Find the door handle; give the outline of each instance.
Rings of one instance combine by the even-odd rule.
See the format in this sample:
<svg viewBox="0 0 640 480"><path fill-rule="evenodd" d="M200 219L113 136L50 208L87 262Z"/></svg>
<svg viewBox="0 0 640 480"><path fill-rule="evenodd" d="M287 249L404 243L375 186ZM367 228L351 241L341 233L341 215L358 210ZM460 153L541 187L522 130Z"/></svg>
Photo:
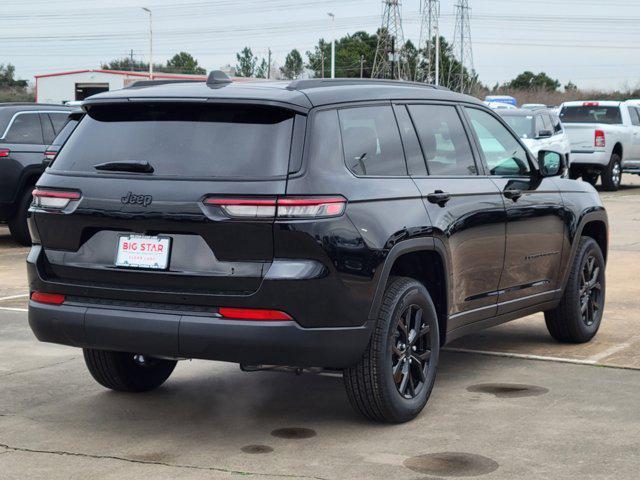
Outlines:
<svg viewBox="0 0 640 480"><path fill-rule="evenodd" d="M427 195L427 200L431 203L439 205L441 207L445 207L446 203L450 201L451 197L451 194L440 190L436 190L435 192Z"/></svg>
<svg viewBox="0 0 640 480"><path fill-rule="evenodd" d="M515 202L521 197L523 193L522 190L516 189L508 189L504 191L503 190L503 195L507 198L512 200Z"/></svg>

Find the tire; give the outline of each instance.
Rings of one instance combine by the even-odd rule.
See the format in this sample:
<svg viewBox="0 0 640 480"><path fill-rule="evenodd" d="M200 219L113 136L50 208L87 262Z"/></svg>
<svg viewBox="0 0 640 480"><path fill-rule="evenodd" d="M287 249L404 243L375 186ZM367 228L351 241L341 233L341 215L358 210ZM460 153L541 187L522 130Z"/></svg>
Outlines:
<svg viewBox="0 0 640 480"><path fill-rule="evenodd" d="M588 173L586 172L582 174L582 180L594 186L596 185L598 178L599 174Z"/></svg>
<svg viewBox="0 0 640 480"><path fill-rule="evenodd" d="M19 243L26 246L30 246L32 244L27 222L29 208L32 202L32 193L33 187L27 187L22 193L17 205L17 209L13 216L9 219L8 224L10 232L13 238Z"/></svg>
<svg viewBox="0 0 640 480"><path fill-rule="evenodd" d="M587 237L581 237L575 257L572 263L568 281L559 306L553 310L545 312L545 319L548 330L552 337L560 342L571 343L585 343L590 341L596 334L600 326L605 303L605 263L601 249L594 239ZM594 285L583 293L584 285L582 277L584 272L587 278ZM593 258L594 264L593 269L598 268L598 272L592 275L588 274L589 264ZM582 312L585 304L587 310Z"/></svg>
<svg viewBox="0 0 640 480"><path fill-rule="evenodd" d="M343 376L348 397L353 408L371 420L390 423L402 423L414 419L426 405L434 385L439 355L440 341L437 314L429 293L421 283L411 278L397 277L389 280L371 340L360 361L355 365L344 370ZM421 333L414 335L418 321L421 325ZM403 329L406 320L412 328ZM418 312L422 312L421 319Z"/></svg>
<svg viewBox="0 0 640 480"><path fill-rule="evenodd" d="M608 166L603 171L601 175L603 188L606 191L616 191L620 188L622 175L621 161L621 157L617 154L613 154L610 161Z"/></svg>
<svg viewBox="0 0 640 480"><path fill-rule="evenodd" d="M152 390L163 384L170 376L176 365L177 361L158 359L130 353L84 349L84 359L89 371L95 380L104 387L117 391L130 392L143 392Z"/></svg>

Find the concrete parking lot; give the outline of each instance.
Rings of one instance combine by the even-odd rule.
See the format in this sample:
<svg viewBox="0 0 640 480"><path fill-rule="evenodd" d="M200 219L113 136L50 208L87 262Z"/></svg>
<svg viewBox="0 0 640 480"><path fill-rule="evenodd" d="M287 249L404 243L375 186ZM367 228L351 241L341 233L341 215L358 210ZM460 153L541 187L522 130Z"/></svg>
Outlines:
<svg viewBox="0 0 640 480"><path fill-rule="evenodd" d="M607 303L603 325L596 339L588 345L556 344L547 333L541 314L458 340L442 355L438 380L428 407L418 419L406 425L385 426L368 423L351 410L339 376L272 373L242 373L236 365L198 361L182 361L169 381L155 392L133 395L110 392L97 385L86 371L80 350L36 342L27 325L24 257L28 249L14 245L5 229L0 226L0 479L133 478L266 478L371 479L375 478L430 479L451 477L577 479L637 479L640 468L640 272L640 181L627 176L622 191L602 194L609 211L611 225L610 252L607 276Z"/></svg>

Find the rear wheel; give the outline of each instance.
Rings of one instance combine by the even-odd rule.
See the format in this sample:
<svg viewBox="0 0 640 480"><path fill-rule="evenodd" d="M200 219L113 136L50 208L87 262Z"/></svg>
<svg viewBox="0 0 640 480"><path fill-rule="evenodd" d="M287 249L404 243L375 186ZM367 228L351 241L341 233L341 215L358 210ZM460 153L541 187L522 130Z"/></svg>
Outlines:
<svg viewBox="0 0 640 480"><path fill-rule="evenodd" d="M138 354L88 349L84 349L84 358L89 371L95 380L105 387L113 390L129 392L142 392L152 390L163 384L170 376L176 365L177 361L159 359Z"/></svg>
<svg viewBox="0 0 640 480"><path fill-rule="evenodd" d="M604 190L609 191L617 191L621 184L622 172L621 161L621 157L617 154L613 154L609 164L601 174L602 179L602 183Z"/></svg>
<svg viewBox="0 0 640 480"><path fill-rule="evenodd" d="M392 280L386 289L382 305L370 343L358 364L344 371L344 380L349 400L353 407L366 417L380 422L401 423L414 419L426 405L434 385L439 354L439 332L436 311L428 292L422 284L414 279L400 277Z"/></svg>
<svg viewBox="0 0 640 480"><path fill-rule="evenodd" d="M545 312L545 320L549 333L558 341L570 343L584 343L590 341L596 334L600 326L605 302L605 262L600 248L596 241L589 237L581 237L576 255L572 265L570 275L560 304L556 309Z"/></svg>
<svg viewBox="0 0 640 480"><path fill-rule="evenodd" d="M27 223L28 211L32 202L32 193L33 187L27 187L22 193L17 205L16 210L12 218L9 219L8 224L11 235L20 244L27 246L31 246L31 239Z"/></svg>

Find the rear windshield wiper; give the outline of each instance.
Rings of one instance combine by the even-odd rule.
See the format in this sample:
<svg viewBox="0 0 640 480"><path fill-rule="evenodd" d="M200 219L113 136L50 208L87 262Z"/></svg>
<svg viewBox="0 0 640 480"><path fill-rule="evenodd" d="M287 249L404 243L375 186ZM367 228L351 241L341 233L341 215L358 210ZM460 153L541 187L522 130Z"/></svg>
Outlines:
<svg viewBox="0 0 640 480"><path fill-rule="evenodd" d="M101 171L130 172L135 173L154 173L154 168L150 163L145 161L115 161L113 162L108 162L94 165L94 169Z"/></svg>

